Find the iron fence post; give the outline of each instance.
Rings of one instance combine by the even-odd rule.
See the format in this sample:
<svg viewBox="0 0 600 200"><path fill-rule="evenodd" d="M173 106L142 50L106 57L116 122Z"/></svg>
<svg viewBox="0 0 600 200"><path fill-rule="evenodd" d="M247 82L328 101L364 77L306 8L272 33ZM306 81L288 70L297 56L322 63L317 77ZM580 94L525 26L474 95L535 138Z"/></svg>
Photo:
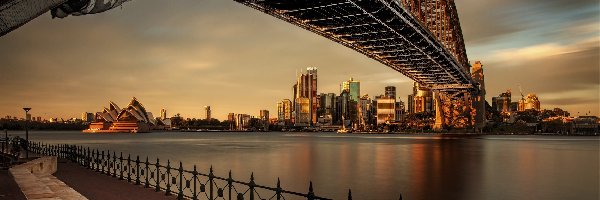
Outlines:
<svg viewBox="0 0 600 200"><path fill-rule="evenodd" d="M400 200L404 199L402 198L402 194L400 194L399 200Z"/></svg>
<svg viewBox="0 0 600 200"><path fill-rule="evenodd" d="M99 150L96 149L94 152L95 152L95 157L93 162L95 167L96 171L99 171L100 169L99 163L100 164L98 161L99 159L99 154L100 154Z"/></svg>
<svg viewBox="0 0 600 200"><path fill-rule="evenodd" d="M112 176L115 177L117 176L117 170L116 172L117 168L116 156L116 152L113 151L113 163L112 161L113 168L113 172Z"/></svg>
<svg viewBox="0 0 600 200"><path fill-rule="evenodd" d="M120 170L119 180L123 180L123 161L122 152L120 152L119 163L119 172Z"/></svg>
<svg viewBox="0 0 600 200"><path fill-rule="evenodd" d="M106 163L105 160L105 156L104 149L101 154L101 160L100 160L102 168L101 166L101 173L104 173L105 171L105 167Z"/></svg>
<svg viewBox="0 0 600 200"><path fill-rule="evenodd" d="M281 189L282 191L280 184L280 180L278 176L277 182L276 195L276 199L279 200L281 199Z"/></svg>
<svg viewBox="0 0 600 200"><path fill-rule="evenodd" d="M128 154L127 161L127 181L130 182L131 182L131 163L130 154Z"/></svg>
<svg viewBox="0 0 600 200"><path fill-rule="evenodd" d="M252 171L249 184L250 200L254 200L254 195L255 191L254 187L255 185L253 173Z"/></svg>
<svg viewBox="0 0 600 200"><path fill-rule="evenodd" d="M352 200L352 196L351 189L349 189L348 194L348 200Z"/></svg>
<svg viewBox="0 0 600 200"><path fill-rule="evenodd" d="M145 168L145 182L144 186L145 188L149 188L149 174L148 176L149 170L149 163L148 158L146 155Z"/></svg>
<svg viewBox="0 0 600 200"><path fill-rule="evenodd" d="M111 162L110 150L107 150L106 161L107 168L106 173L107 175L111 175L111 168L112 168L111 164L110 160Z"/></svg>
<svg viewBox="0 0 600 200"><path fill-rule="evenodd" d="M197 170L196 165L194 165L193 178L193 193L192 198L193 200L197 200L198 199L197 196L197 174L198 174Z"/></svg>
<svg viewBox="0 0 600 200"><path fill-rule="evenodd" d="M210 190L209 195L211 200L215 199L214 198L214 192L213 194L214 190L214 181L213 166L211 165L209 172L209 178Z"/></svg>
<svg viewBox="0 0 600 200"><path fill-rule="evenodd" d="M183 170L182 163L180 160L179 167L179 185L178 189L179 189L178 193L178 197L176 198L181 199L183 199Z"/></svg>
<svg viewBox="0 0 600 200"><path fill-rule="evenodd" d="M159 159L158 157L155 164L156 170L156 185L155 190L156 192L160 191L160 175L159 177L160 171Z"/></svg>
<svg viewBox="0 0 600 200"><path fill-rule="evenodd" d="M231 197L232 191L233 185L232 187L233 181L232 176L232 172L233 171L229 170L228 177L228 192L229 200L231 200L232 196Z"/></svg>
<svg viewBox="0 0 600 200"><path fill-rule="evenodd" d="M308 196L307 198L308 200L312 200L314 199L314 195L312 181L310 181L309 187L309 191L307 195Z"/></svg>
<svg viewBox="0 0 600 200"><path fill-rule="evenodd" d="M167 183L166 187L166 191L165 195L170 195L171 193L170 186L171 188L171 181L169 180L171 176L170 175L170 160L168 160L166 171L167 175L167 179L166 182Z"/></svg>
<svg viewBox="0 0 600 200"><path fill-rule="evenodd" d="M91 156L90 149L91 148L87 147L87 151L86 162L86 166L87 168L91 168Z"/></svg>
<svg viewBox="0 0 600 200"><path fill-rule="evenodd" d="M136 175L136 185L140 185L140 168L139 163L140 165L139 156L140 155L136 156L136 173L135 171Z"/></svg>

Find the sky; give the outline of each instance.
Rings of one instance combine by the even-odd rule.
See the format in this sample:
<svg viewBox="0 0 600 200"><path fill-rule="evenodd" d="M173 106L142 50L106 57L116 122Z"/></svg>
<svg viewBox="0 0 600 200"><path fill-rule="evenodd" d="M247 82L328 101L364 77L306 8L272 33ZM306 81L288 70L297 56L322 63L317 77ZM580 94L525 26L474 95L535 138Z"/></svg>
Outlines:
<svg viewBox="0 0 600 200"><path fill-rule="evenodd" d="M291 97L296 74L310 67L318 67L318 93L339 93L339 84L351 77L361 82L361 93L372 97L383 93L386 85L396 86L403 101L412 90L412 80L393 70L350 49L317 35L232 1L214 0L185 0L171 1L146 0L126 2L122 7L99 14L53 19L48 12L20 28L0 38L0 116L23 116L22 107L29 106L33 116L66 118L81 117L81 112L100 112L111 100L124 108L133 96L137 98L157 117L161 108L167 109L169 117L178 113L187 118L204 118L204 106L211 105L213 117L224 120L229 112L257 115L261 109L270 110L272 117L276 115L276 102ZM588 113L600 115L600 6L597 0L456 0L469 60L483 62L488 102L495 96L511 88L514 102L520 97L519 84L525 92L538 94L542 109L563 108L575 115Z"/></svg>

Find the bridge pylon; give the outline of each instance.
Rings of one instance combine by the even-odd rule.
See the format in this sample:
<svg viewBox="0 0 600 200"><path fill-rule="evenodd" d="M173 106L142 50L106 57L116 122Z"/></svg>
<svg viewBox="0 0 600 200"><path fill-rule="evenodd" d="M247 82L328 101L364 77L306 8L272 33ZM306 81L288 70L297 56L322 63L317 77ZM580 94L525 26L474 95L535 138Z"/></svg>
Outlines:
<svg viewBox="0 0 600 200"><path fill-rule="evenodd" d="M441 100L440 95L440 91L434 91L434 95L435 111L435 122L433 128L434 131L438 132L443 130L445 122L445 117L443 113L443 109Z"/></svg>

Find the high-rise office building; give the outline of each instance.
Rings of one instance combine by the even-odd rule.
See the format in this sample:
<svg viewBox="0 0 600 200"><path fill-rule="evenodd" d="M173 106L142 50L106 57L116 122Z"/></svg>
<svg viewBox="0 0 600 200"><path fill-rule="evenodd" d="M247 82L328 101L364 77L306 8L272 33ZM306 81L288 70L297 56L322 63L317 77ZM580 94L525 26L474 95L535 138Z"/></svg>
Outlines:
<svg viewBox="0 0 600 200"><path fill-rule="evenodd" d="M403 118L405 114L405 103L402 101L400 100L396 102L396 107L395 105L396 112L396 116L395 114L396 119L394 120L399 121L403 120Z"/></svg>
<svg viewBox="0 0 600 200"><path fill-rule="evenodd" d="M385 96L395 99L396 97L396 87L394 86L386 86L385 89Z"/></svg>
<svg viewBox="0 0 600 200"><path fill-rule="evenodd" d="M413 86L413 113L432 112L434 111L434 102L433 95L432 91L427 88L420 86L420 84L416 82L415 82Z"/></svg>
<svg viewBox="0 0 600 200"><path fill-rule="evenodd" d="M310 102L309 98L303 97L301 97L296 99L296 106L295 111L296 117L294 122L294 126L310 126L311 124Z"/></svg>
<svg viewBox="0 0 600 200"><path fill-rule="evenodd" d="M532 93L530 93L523 99L519 100L518 105L518 111L533 110L540 111L540 102L536 94Z"/></svg>
<svg viewBox="0 0 600 200"><path fill-rule="evenodd" d="M377 125L389 122L392 122L396 120L396 109L395 107L396 103L395 99L385 96L384 96L380 98L377 98Z"/></svg>
<svg viewBox="0 0 600 200"><path fill-rule="evenodd" d="M313 67L308 67L306 74L302 73L298 78L296 83L294 86L294 105L295 118L301 117L298 115L302 115L306 114L301 111L296 110L296 108L303 107L303 105L298 106L297 104L300 104L299 99L304 98L308 99L308 114L309 118L308 125L316 124L317 120L317 110L319 102L317 96L317 86L318 82L317 75L317 68ZM305 100L301 100L303 104ZM298 119L294 119L295 122Z"/></svg>
<svg viewBox="0 0 600 200"><path fill-rule="evenodd" d="M492 109L500 113L507 113L513 111L512 109L511 111L511 92L509 89L507 92L503 93L496 97L492 97Z"/></svg>
<svg viewBox="0 0 600 200"><path fill-rule="evenodd" d="M163 120L167 119L167 112L165 108L162 108L160 113L160 117L162 121Z"/></svg>
<svg viewBox="0 0 600 200"><path fill-rule="evenodd" d="M94 122L94 113L84 112L83 111L82 116L81 118L83 122Z"/></svg>
<svg viewBox="0 0 600 200"><path fill-rule="evenodd" d="M211 116L211 108L210 106L206 106L204 107L205 111L205 118L206 120L210 120L212 119Z"/></svg>
<svg viewBox="0 0 600 200"><path fill-rule="evenodd" d="M259 117L261 120L265 121L269 121L269 111L267 110L260 110Z"/></svg>
<svg viewBox="0 0 600 200"><path fill-rule="evenodd" d="M235 114L236 113L228 113L228 119L227 117L229 124L230 127L229 130L234 130L236 129L235 124L236 126L235 119L236 121Z"/></svg>
<svg viewBox="0 0 600 200"><path fill-rule="evenodd" d="M277 117L278 117L278 121L280 125L291 125L292 119L292 109L293 111L292 103L289 99L285 99L277 103L278 110Z"/></svg>
<svg viewBox="0 0 600 200"><path fill-rule="evenodd" d="M412 95L408 95L407 102L408 106L407 104L407 112L408 114L412 114L416 113L414 111L414 95L410 94Z"/></svg>
<svg viewBox="0 0 600 200"><path fill-rule="evenodd" d="M373 105L372 102L373 102L371 98L367 95L363 95L360 99L360 101L358 105L358 109L359 113L358 112L359 125L364 128L367 128L370 123L371 125L371 122L374 117L372 110Z"/></svg>
<svg viewBox="0 0 600 200"><path fill-rule="evenodd" d="M349 93L350 99L351 100L355 102L359 102L360 98L360 83L359 81L355 81L352 77L347 81L344 81L340 86L340 93L344 91L346 91Z"/></svg>

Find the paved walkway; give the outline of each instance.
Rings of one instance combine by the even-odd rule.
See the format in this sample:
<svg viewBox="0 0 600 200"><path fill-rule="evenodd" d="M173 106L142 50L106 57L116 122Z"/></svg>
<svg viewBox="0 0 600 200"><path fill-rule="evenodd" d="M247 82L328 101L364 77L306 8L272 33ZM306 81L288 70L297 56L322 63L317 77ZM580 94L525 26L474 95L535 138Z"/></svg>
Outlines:
<svg viewBox="0 0 600 200"><path fill-rule="evenodd" d="M21 191L19 187L10 174L8 170L0 170L0 200L26 200L26 198L22 192Z"/></svg>
<svg viewBox="0 0 600 200"><path fill-rule="evenodd" d="M165 196L165 192L156 192L152 189L137 185L103 174L91 170L74 163L72 163L63 159L59 159L58 164L58 171L53 175L89 199L93 200L96 199L103 200L107 199L116 200L142 199L147 200L153 200L176 199L176 196Z"/></svg>

